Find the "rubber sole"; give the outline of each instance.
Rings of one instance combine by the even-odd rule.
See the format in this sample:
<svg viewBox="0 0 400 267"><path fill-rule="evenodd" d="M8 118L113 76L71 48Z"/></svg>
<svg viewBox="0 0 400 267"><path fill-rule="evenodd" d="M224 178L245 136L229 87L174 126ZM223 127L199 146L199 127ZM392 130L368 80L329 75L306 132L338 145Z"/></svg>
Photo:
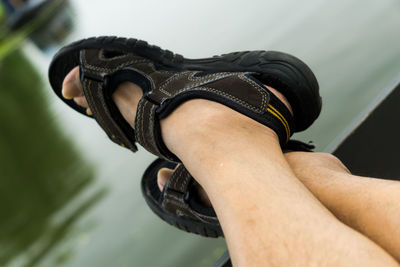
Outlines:
<svg viewBox="0 0 400 267"><path fill-rule="evenodd" d="M85 109L79 106L72 100L67 100L62 97L61 91L64 78L79 62L79 52L83 49L103 49L120 53L133 53L148 59L165 68L170 68L178 71L191 70L214 72L256 72L260 81L275 88L286 96L293 109L295 125L294 129L296 132L304 130L310 126L320 114L322 103L318 83L313 73L306 64L296 57L278 51L249 51L235 52L209 58L197 59L188 59L180 55L153 45L149 45L147 42L131 38L103 37L94 37L74 42L62 48L54 57L49 68L49 80L54 91L63 101L76 110L86 115Z"/></svg>
<svg viewBox="0 0 400 267"><path fill-rule="evenodd" d="M182 216L171 214L162 209L159 200L159 196L161 193L158 188L157 181L157 174L160 169L164 167L174 169L177 164L161 159L157 159L147 168L143 176L141 183L141 190L146 202L151 209L156 215L169 224L187 232L197 234L206 237L211 237L215 238L223 236L223 233L221 227L216 225L204 222L199 221L195 221L189 218Z"/></svg>

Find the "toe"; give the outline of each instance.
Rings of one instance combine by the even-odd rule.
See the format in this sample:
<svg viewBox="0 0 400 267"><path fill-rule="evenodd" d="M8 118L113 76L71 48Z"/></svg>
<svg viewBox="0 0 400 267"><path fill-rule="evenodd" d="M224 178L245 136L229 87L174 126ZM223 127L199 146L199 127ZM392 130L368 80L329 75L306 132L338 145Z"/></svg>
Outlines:
<svg viewBox="0 0 400 267"><path fill-rule="evenodd" d="M76 67L70 71L66 76L64 79L62 87L62 93L64 98L69 99L73 99L74 97L78 97L83 95L83 90L79 77L79 67Z"/></svg>
<svg viewBox="0 0 400 267"><path fill-rule="evenodd" d="M77 96L79 97L75 97L72 99L76 102L75 103L82 107L87 108L89 107L88 103L85 97L86 96Z"/></svg>
<svg viewBox="0 0 400 267"><path fill-rule="evenodd" d="M159 170L157 174L157 183L159 188L162 193L163 190L165 185L171 177L174 172L179 165L179 164L174 168L176 169L163 168L159 169ZM205 191L200 185L198 185L197 192L197 196L202 203L206 206L211 207L211 203L206 192Z"/></svg>
<svg viewBox="0 0 400 267"><path fill-rule="evenodd" d="M157 178L157 183L160 190L161 191L163 191L164 187L166 183L170 178L174 171L174 170L167 168L162 168L158 171Z"/></svg>

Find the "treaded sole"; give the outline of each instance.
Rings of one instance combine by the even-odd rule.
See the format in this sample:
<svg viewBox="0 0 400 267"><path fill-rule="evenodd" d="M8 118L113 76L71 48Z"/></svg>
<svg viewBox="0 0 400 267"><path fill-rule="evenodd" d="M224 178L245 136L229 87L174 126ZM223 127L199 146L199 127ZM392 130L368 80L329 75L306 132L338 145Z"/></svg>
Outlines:
<svg viewBox="0 0 400 267"><path fill-rule="evenodd" d="M318 83L313 73L305 63L293 56L281 52L273 51L249 51L235 52L209 58L197 59L188 59L179 54L175 54L168 50L164 50L157 46L151 45L144 41L136 39L104 36L106 37L93 37L74 42L64 47L54 56L49 68L49 78L52 88L59 97L70 106L81 113L86 115L86 111L71 100L67 100L63 98L61 92L63 79L79 62L79 51L83 49L103 49L126 53L132 53L149 59L160 65L178 70L192 70L216 72L254 72L260 75L260 80L266 84L275 87L287 97L294 111L295 123L295 131L301 131L309 127L319 115L322 103L319 94L319 88Z"/></svg>
<svg viewBox="0 0 400 267"><path fill-rule="evenodd" d="M196 234L207 237L217 238L224 235L220 226L215 225L199 221L196 221L186 217L168 213L161 208L161 205L158 201L156 194L152 194L153 190L150 188L154 186L158 186L156 184L158 170L164 167L174 168L176 164L167 161L162 159L157 159L147 168L142 178L141 185L141 190L146 202L153 212L160 218L169 224L187 232Z"/></svg>

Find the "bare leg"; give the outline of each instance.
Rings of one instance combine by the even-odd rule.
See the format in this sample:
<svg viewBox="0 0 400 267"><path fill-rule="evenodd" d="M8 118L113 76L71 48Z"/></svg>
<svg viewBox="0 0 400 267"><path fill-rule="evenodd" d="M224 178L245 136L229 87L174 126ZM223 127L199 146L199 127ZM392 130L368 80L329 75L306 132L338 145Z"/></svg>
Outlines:
<svg viewBox="0 0 400 267"><path fill-rule="evenodd" d="M222 225L233 261L237 266L263 266L267 263L278 266L294 264L307 266L324 264L333 265L370 266L395 263L384 251L369 240L341 223L317 201L293 174L283 155L274 132L255 122L219 104L201 100L195 100L182 105L178 111L162 122L162 127L167 126L163 136L170 149L180 157L185 165L207 192ZM203 142L193 143L193 136L183 134L178 138L166 129L177 129L183 121L188 129L194 130L196 137ZM205 121L197 121L187 122L200 117ZM202 129L207 129L203 135L197 135Z"/></svg>
<svg viewBox="0 0 400 267"><path fill-rule="evenodd" d="M400 182L363 177L351 175L341 162L331 154L294 152L286 154L286 158L295 172L296 175L311 192L329 209L343 222L367 236L378 244L400 261Z"/></svg>
<svg viewBox="0 0 400 267"><path fill-rule="evenodd" d="M362 235L338 221L303 185L293 174L281 151L277 137L273 131L250 119L220 104L204 100L191 100L181 105L169 116L160 122L164 141L170 150L177 155L206 191L216 211L225 234L233 262L237 266L311 266L315 265L348 266L398 266L393 258L377 245ZM121 102L135 103L142 91L135 85L120 85L113 97L122 114L131 114L136 110L136 106L125 105ZM125 116L126 120L133 124L134 116ZM130 91L127 97L120 98L123 91ZM122 110L124 106L131 110L126 112Z"/></svg>

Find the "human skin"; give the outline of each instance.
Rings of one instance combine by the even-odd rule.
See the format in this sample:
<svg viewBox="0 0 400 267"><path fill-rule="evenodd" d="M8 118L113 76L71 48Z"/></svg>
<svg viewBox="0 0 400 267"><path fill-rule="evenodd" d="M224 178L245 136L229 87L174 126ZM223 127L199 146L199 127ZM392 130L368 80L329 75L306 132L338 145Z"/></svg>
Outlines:
<svg viewBox="0 0 400 267"><path fill-rule="evenodd" d="M286 159L297 177L320 201L326 207L341 221L365 235L378 244L396 258L400 263L400 209L399 205L400 201L400 182L352 175L344 165L337 158L332 155L324 153L315 153L294 152L285 154Z"/></svg>
<svg viewBox="0 0 400 267"><path fill-rule="evenodd" d="M339 220L368 237L383 248L393 256L400 262L400 212L399 204L400 202L400 182L378 179L370 177L363 177L352 175L339 159L332 155L327 153L291 152L284 155L297 178L311 191L318 200L336 216ZM164 185L171 176L174 170L163 168L158 172L158 183L161 191ZM204 205L212 206L204 190L198 187L200 197Z"/></svg>
<svg viewBox="0 0 400 267"><path fill-rule="evenodd" d="M234 266L318 266L322 265L335 266L398 266L394 259L383 249L367 238L338 220L296 177L282 153L277 135L272 130L225 106L211 101L198 99L185 102L160 122L163 140L168 148L177 156L205 190L216 212L224 232ZM137 103L143 93L137 85L129 83L121 83L113 95L114 101L127 121L133 126ZM74 69L65 79L63 94L68 98L73 98L78 104L87 107L79 82L76 78L78 70Z"/></svg>

